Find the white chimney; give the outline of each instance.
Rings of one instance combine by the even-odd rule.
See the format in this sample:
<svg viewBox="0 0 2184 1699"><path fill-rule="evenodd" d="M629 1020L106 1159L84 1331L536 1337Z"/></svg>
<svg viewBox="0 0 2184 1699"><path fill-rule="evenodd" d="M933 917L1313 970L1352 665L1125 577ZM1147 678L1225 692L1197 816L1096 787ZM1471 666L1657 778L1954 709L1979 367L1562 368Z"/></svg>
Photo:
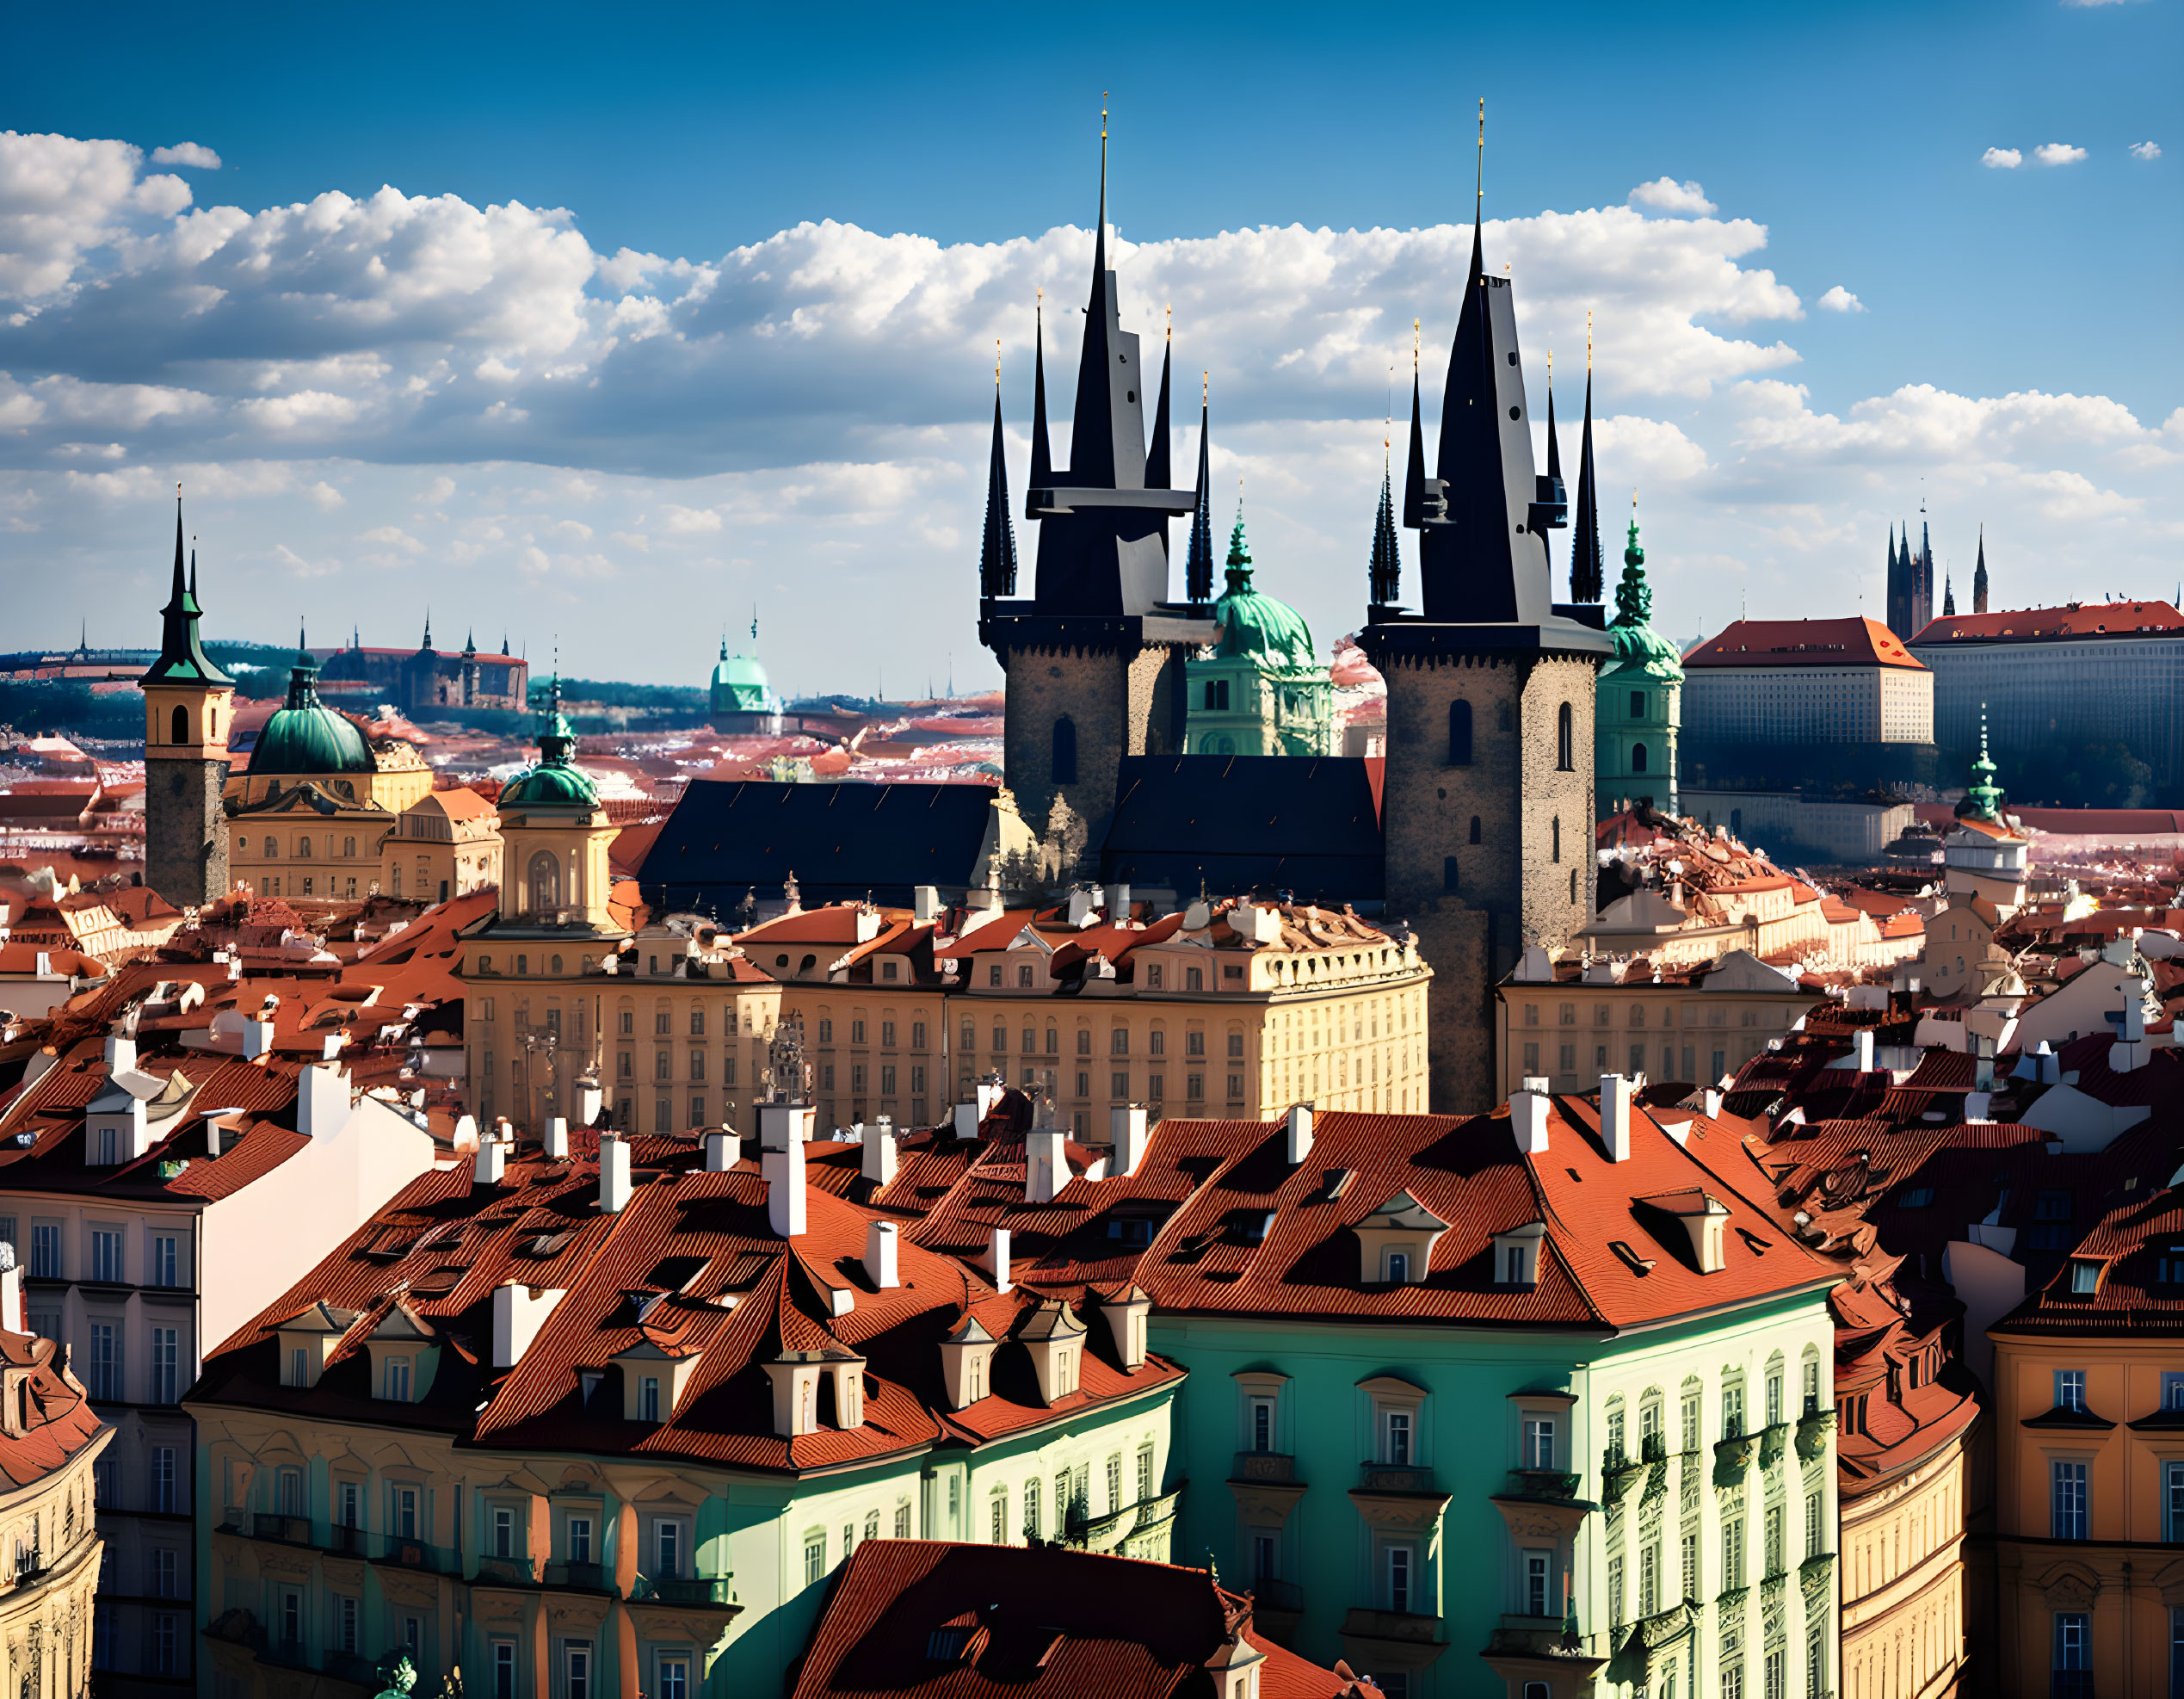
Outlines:
<svg viewBox="0 0 2184 1699"><path fill-rule="evenodd" d="M452 1148L457 1152L474 1151L478 1148L479 1139L478 1126L473 1117L466 1113L459 1117L452 1135Z"/></svg>
<svg viewBox="0 0 2184 1699"><path fill-rule="evenodd" d="M569 1158L571 1146L567 1117L557 1115L549 1118L544 1135L544 1153L550 1159L561 1160Z"/></svg>
<svg viewBox="0 0 2184 1699"><path fill-rule="evenodd" d="M1986 1121L1991 1118L1993 1093L1990 1090L1975 1090L1966 1094L1964 1115L1966 1122Z"/></svg>
<svg viewBox="0 0 2184 1699"><path fill-rule="evenodd" d="M761 1146L765 1151L778 1151L811 1139L813 1135L816 1109L808 1104L775 1102L760 1103L758 1115Z"/></svg>
<svg viewBox="0 0 2184 1699"><path fill-rule="evenodd" d="M1703 1095L1703 1112L1708 1120L1718 1120L1723 1112L1724 1094L1718 1088L1710 1087L1706 1090Z"/></svg>
<svg viewBox="0 0 2184 1699"><path fill-rule="evenodd" d="M776 1235L785 1239L800 1237L807 1231L807 1206L805 1180L805 1152L803 1142L790 1142L784 1150L765 1152L761 1169L768 1189L769 1225Z"/></svg>
<svg viewBox="0 0 2184 1699"><path fill-rule="evenodd" d="M933 924L940 916L941 905L937 888L930 885L921 885L913 888L913 913L916 923L922 925Z"/></svg>
<svg viewBox="0 0 2184 1699"><path fill-rule="evenodd" d="M128 1070L133 1070L137 1063L137 1047L133 1037L115 1033L108 1035L104 1041L104 1057L109 1076Z"/></svg>
<svg viewBox="0 0 2184 1699"><path fill-rule="evenodd" d="M741 1140L735 1134L724 1130L708 1131L705 1136L705 1168L707 1172L727 1172L741 1158Z"/></svg>
<svg viewBox="0 0 2184 1699"><path fill-rule="evenodd" d="M42 979L54 977L50 952L41 951L37 953L35 968L37 977Z"/></svg>
<svg viewBox="0 0 2184 1699"><path fill-rule="evenodd" d="M1126 882L1110 886L1108 894L1108 918L1114 922L1125 922L1130 918L1131 903L1131 887Z"/></svg>
<svg viewBox="0 0 2184 1699"><path fill-rule="evenodd" d="M1118 1177L1133 1176L1144 1159L1149 1143L1148 1112L1142 1105L1116 1106L1110 1110L1110 1134L1113 1148L1109 1173Z"/></svg>
<svg viewBox="0 0 2184 1699"><path fill-rule="evenodd" d="M632 1192L628 1145L618 1137L602 1135L600 1141L599 1168L599 1207L602 1213L619 1213L629 1202Z"/></svg>
<svg viewBox="0 0 2184 1699"><path fill-rule="evenodd" d="M577 1091L578 1123L589 1127L595 1123L603 1105L603 1090L595 1081L579 1081Z"/></svg>
<svg viewBox="0 0 2184 1699"><path fill-rule="evenodd" d="M861 1175L877 1187L883 1187L891 1183L896 1175L898 1160L898 1146L887 1121L884 1118L879 1124L867 1132L861 1151Z"/></svg>
<svg viewBox="0 0 2184 1699"><path fill-rule="evenodd" d="M1874 1070L1874 1033L1872 1028L1859 1028L1854 1035L1854 1068L1860 1072L1869 1072Z"/></svg>
<svg viewBox="0 0 2184 1699"><path fill-rule="evenodd" d="M1062 1133L1055 1129L1034 1129L1027 1133L1026 1201L1036 1204L1050 1203L1069 1181Z"/></svg>
<svg viewBox="0 0 2184 1699"><path fill-rule="evenodd" d="M1602 1139L1611 1160L1619 1163L1629 1160L1632 1154L1632 1116L1630 1097L1630 1080L1621 1074L1608 1074L1600 1078L1600 1124Z"/></svg>
<svg viewBox="0 0 2184 1699"><path fill-rule="evenodd" d="M242 1054L244 1060L254 1060L264 1056L270 1049L274 1037L274 1025L271 1021L252 1018L244 1022Z"/></svg>
<svg viewBox="0 0 2184 1699"><path fill-rule="evenodd" d="M996 1226L991 1229L988 1250L978 1260L993 1276L997 1290L1006 1293L1011 1287L1009 1274L1010 1246L1010 1230Z"/></svg>
<svg viewBox="0 0 2184 1699"><path fill-rule="evenodd" d="M0 1240L0 1331L18 1334L27 1331L22 1299L22 1274L17 1263L13 1244Z"/></svg>
<svg viewBox="0 0 2184 1699"><path fill-rule="evenodd" d="M497 1140L486 1140L480 1142L473 1158L473 1186L497 1186L503 1181L505 1171L506 1146Z"/></svg>
<svg viewBox="0 0 2184 1699"><path fill-rule="evenodd" d="M349 1081L338 1063L317 1063L304 1067L298 1081L297 1130L306 1138L330 1137L341 1132L352 1109Z"/></svg>
<svg viewBox="0 0 2184 1699"><path fill-rule="evenodd" d="M497 1286L492 1295L492 1367L503 1369L515 1367L565 1294L561 1289L533 1288L519 1282Z"/></svg>
<svg viewBox="0 0 2184 1699"><path fill-rule="evenodd" d="M899 1228L895 1222L873 1221L868 1226L864 1263L867 1276L877 1288L898 1287L898 1251Z"/></svg>
<svg viewBox="0 0 2184 1699"><path fill-rule="evenodd" d="M1286 1160L1290 1167L1299 1166L1309 1158L1313 1143L1314 1109L1311 1103L1298 1103L1288 1110L1286 1121Z"/></svg>
<svg viewBox="0 0 2184 1699"><path fill-rule="evenodd" d="M1512 1130L1520 1151L1529 1155L1544 1155L1549 1149L1549 1122L1550 1098L1543 1093L1527 1089L1509 1098Z"/></svg>

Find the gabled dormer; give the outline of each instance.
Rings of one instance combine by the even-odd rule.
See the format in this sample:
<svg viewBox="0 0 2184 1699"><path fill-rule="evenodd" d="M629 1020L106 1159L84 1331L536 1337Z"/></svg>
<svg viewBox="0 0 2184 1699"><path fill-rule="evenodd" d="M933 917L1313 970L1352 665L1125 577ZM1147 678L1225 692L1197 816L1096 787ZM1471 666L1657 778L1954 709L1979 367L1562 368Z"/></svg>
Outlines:
<svg viewBox="0 0 2184 1699"><path fill-rule="evenodd" d="M305 1389L318 1385L332 1352L356 1320L359 1312L333 1307L322 1301L278 1325L280 1385Z"/></svg>
<svg viewBox="0 0 2184 1699"><path fill-rule="evenodd" d="M998 1341L974 1316L966 1313L944 1338L941 1346L944 1387L950 1407L959 1411L984 1398L991 1389L991 1362Z"/></svg>
<svg viewBox="0 0 2184 1699"><path fill-rule="evenodd" d="M1536 1220L1493 1236L1493 1282L1497 1286L1518 1288L1535 1287L1539 1280L1542 1249L1546 1230L1545 1221Z"/></svg>
<svg viewBox="0 0 2184 1699"><path fill-rule="evenodd" d="M1420 1284L1427 1278L1434 1246L1449 1225L1416 1200L1407 1189L1399 1192L1355 1225L1360 1249L1360 1281L1367 1284Z"/></svg>
<svg viewBox="0 0 2184 1699"><path fill-rule="evenodd" d="M1724 1234L1730 1211L1724 1204L1699 1188L1692 1188L1638 1200L1647 1209L1670 1218L1687 1235L1691 1258L1700 1273L1720 1272L1725 1266Z"/></svg>
<svg viewBox="0 0 2184 1699"><path fill-rule="evenodd" d="M1116 1357L1126 1372L1133 1374L1144 1364L1147 1357L1146 1336L1151 1300L1141 1288L1134 1285L1101 1301L1101 1313L1107 1324Z"/></svg>
<svg viewBox="0 0 2184 1699"><path fill-rule="evenodd" d="M673 1416L702 1357L697 1350L670 1351L647 1337L610 1359L621 1373L624 1420L655 1424L664 1423Z"/></svg>
<svg viewBox="0 0 2184 1699"><path fill-rule="evenodd" d="M430 1325L398 1300L375 1327L366 1341L370 1361L373 1398L396 1403L421 1403L431 1384L440 1353L436 1335Z"/></svg>
<svg viewBox="0 0 2184 1699"><path fill-rule="evenodd" d="M1051 1405L1079 1391L1086 1327L1061 1300L1050 1300L1042 1303L1019 1331L1018 1337L1029 1352L1042 1403Z"/></svg>

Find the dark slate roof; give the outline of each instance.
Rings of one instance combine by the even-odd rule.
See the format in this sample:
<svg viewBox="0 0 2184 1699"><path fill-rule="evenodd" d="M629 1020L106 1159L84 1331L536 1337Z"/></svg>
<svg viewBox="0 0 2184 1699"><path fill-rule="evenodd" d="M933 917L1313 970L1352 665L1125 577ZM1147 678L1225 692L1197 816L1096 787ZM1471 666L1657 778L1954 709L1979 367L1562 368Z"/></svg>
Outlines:
<svg viewBox="0 0 2184 1699"><path fill-rule="evenodd" d="M959 895L975 880L996 791L988 786L927 783L799 783L700 781L688 786L638 872L641 893L653 906L730 914L754 888L762 898L777 895L793 874L806 905L867 896L882 904L908 906L917 885L933 885Z"/></svg>
<svg viewBox="0 0 2184 1699"><path fill-rule="evenodd" d="M1186 756L1126 757L1120 763L1117 801L1099 851L1101 878L1194 895L1201 882L1215 895L1268 889L1293 892L1298 900L1330 905L1380 899L1384 893L1383 841L1374 786L1362 757Z"/></svg>

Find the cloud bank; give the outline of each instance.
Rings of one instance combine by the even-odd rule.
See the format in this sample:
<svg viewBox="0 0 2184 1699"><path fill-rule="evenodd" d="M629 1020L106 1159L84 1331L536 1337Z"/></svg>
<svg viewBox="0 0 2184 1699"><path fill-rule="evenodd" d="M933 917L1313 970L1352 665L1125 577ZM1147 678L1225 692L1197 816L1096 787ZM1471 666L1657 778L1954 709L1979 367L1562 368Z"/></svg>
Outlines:
<svg viewBox="0 0 2184 1699"><path fill-rule="evenodd" d="M990 678L970 629L992 355L1001 342L1014 479L1021 491L1034 295L1046 290L1049 373L1062 454L1092 233L1070 225L986 244L809 222L709 259L594 250L571 211L380 191L258 209L206 204L161 162L211 170L183 148L0 133L0 529L44 567L18 585L17 624L71 633L81 608L146 609L159 569L160 491L184 478L203 534L214 628L274 636L301 611L317 626L409 641L424 610L562 652L585 675L701 677L713 627L761 602L777 672L793 688L867 689ZM1765 263L1768 231L1665 176L1615 205L1490 221L1489 263L1510 268L1535 394L1550 347L1560 354L1570 413L1589 309L1596 321L1596 409L1603 479L1638 487L1670 627L1718 621L1732 577L1758 612L1837 612L1877 571L1881 528L1927 488L1938 518L1988 519L1992 565L2021 516L2028 561L2082 548L2107 570L2179 532L2171 485L2184 416L2149 425L2100 396L1960 397L1914 385L1828 413L1796 380L1805 298ZM1192 370L1210 370L1216 483L1243 482L1268 586L1297 602L1327 639L1357 621L1385 411L1422 318L1426 392L1437 396L1471 239L1467 226L1335 231L1288 225L1112 247L1129 326L1157 338L1161 303L1174 305L1179 428ZM1835 315L1866 310L1840 283L1813 303Z"/></svg>

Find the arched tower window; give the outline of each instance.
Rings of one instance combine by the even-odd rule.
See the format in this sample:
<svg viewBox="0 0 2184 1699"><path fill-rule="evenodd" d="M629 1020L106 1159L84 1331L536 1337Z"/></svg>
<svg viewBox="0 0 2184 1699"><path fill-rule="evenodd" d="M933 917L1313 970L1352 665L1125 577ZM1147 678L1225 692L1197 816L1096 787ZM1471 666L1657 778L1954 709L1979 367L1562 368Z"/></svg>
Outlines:
<svg viewBox="0 0 2184 1699"><path fill-rule="evenodd" d="M1481 817L1475 815L1470 818L1468 841L1473 844L1482 843L1482 821Z"/></svg>
<svg viewBox="0 0 2184 1699"><path fill-rule="evenodd" d="M1472 707L1467 700L1458 698L1450 703L1448 713L1448 744L1447 764L1454 766L1467 766L1472 763Z"/></svg>
<svg viewBox="0 0 2184 1699"><path fill-rule="evenodd" d="M170 742L176 744L189 743L188 718L187 708L182 705L177 705L172 709Z"/></svg>
<svg viewBox="0 0 2184 1699"><path fill-rule="evenodd" d="M1052 729L1051 771L1053 782L1058 785L1075 783L1077 778L1077 736L1073 720L1065 715L1057 720Z"/></svg>
<svg viewBox="0 0 2184 1699"><path fill-rule="evenodd" d="M561 875L558 859L552 851L541 850L530 859L527 873L531 911L534 912L550 911L561 906Z"/></svg>
<svg viewBox="0 0 2184 1699"><path fill-rule="evenodd" d="M1558 718L1558 768L1562 770L1574 770L1574 723L1573 710L1570 703L1564 702L1559 707Z"/></svg>
<svg viewBox="0 0 2184 1699"><path fill-rule="evenodd" d="M1636 775L1648 772L1648 749L1643 742L1632 744L1631 761L1631 771Z"/></svg>

